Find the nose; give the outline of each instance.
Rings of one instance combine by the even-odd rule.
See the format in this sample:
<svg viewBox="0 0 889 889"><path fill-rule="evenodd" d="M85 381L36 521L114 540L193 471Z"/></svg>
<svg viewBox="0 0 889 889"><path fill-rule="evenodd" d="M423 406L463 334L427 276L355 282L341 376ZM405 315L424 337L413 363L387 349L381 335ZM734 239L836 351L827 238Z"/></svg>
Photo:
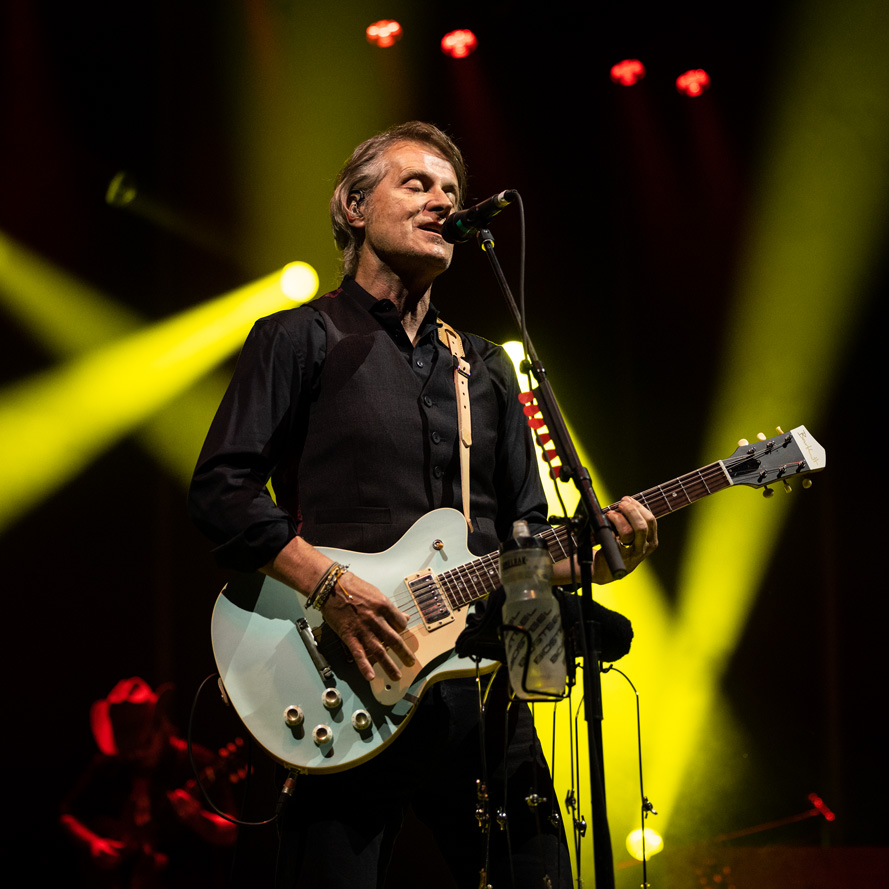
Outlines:
<svg viewBox="0 0 889 889"><path fill-rule="evenodd" d="M439 186L435 186L428 191L427 210L437 213L442 218L446 218L453 209L453 203L450 195Z"/></svg>

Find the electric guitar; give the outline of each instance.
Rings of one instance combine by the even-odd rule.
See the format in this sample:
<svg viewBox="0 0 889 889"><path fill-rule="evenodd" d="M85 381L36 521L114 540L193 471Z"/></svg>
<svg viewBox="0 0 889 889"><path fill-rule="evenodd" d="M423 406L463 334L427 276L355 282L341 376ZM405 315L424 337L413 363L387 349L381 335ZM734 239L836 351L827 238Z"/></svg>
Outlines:
<svg viewBox="0 0 889 889"><path fill-rule="evenodd" d="M382 675L368 683L360 674L345 648L316 609L303 610L299 597L287 586L261 574L245 574L228 584L219 595L213 614L211 632L214 652L225 695L257 742L277 761L299 772L320 773L346 770L376 755L396 738L409 719L425 688L441 679L475 674L475 663L454 653L455 641L465 626L468 606L486 596L500 585L498 552L478 558L468 551L466 521L457 510L442 508L424 515L387 551L371 554L320 547L321 551L377 587L411 617L403 635L416 661L410 668L393 656L403 675L398 682ZM749 445L745 442L729 457L635 495L658 519L719 491L740 484L767 489L824 469L826 453L802 425L789 432ZM567 527L557 527L540 534L555 562L568 557L572 548ZM493 662L483 660L481 669L493 669Z"/></svg>

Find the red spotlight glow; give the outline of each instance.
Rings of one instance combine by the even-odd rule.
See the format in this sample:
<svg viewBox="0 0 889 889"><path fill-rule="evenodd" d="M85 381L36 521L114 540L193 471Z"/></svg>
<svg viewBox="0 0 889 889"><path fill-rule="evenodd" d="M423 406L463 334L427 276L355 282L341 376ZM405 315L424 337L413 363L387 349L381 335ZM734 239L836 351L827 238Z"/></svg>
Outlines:
<svg viewBox="0 0 889 889"><path fill-rule="evenodd" d="M397 21L391 20L380 20L368 26L366 30L367 41L382 48L390 47L402 37L402 27Z"/></svg>
<svg viewBox="0 0 889 889"><path fill-rule="evenodd" d="M678 77L676 81L676 88L679 93L692 97L699 96L710 87L710 78L706 71L702 69L694 69L685 72Z"/></svg>
<svg viewBox="0 0 889 889"><path fill-rule="evenodd" d="M621 85L628 86L634 85L645 76L646 70L643 64L637 59L626 59L612 66L610 74L612 81Z"/></svg>
<svg viewBox="0 0 889 889"><path fill-rule="evenodd" d="M835 813L826 806L821 798L817 794L813 793L808 796L817 811L821 813L827 821L834 821L836 817Z"/></svg>
<svg viewBox="0 0 889 889"><path fill-rule="evenodd" d="M444 53L456 59L466 57L477 48L478 41L473 32L467 29L461 29L450 32L443 37L441 41L441 48Z"/></svg>

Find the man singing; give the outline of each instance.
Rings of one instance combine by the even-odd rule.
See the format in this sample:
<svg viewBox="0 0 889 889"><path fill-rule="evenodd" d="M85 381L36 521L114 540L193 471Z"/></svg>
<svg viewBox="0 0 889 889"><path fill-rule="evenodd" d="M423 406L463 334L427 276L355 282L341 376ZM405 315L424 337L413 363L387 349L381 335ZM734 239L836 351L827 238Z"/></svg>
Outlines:
<svg viewBox="0 0 889 889"><path fill-rule="evenodd" d="M468 548L479 556L496 550L517 519L525 519L535 532L545 529L546 504L511 362L500 347L471 334L458 334L469 372L468 395L472 434L468 474L463 479L458 431L459 394L455 389L452 354L431 298L432 283L451 263L453 247L441 237L442 223L466 198L466 168L457 146L435 126L413 121L383 132L358 146L339 175L330 208L335 240L342 250L345 275L340 288L306 305L259 320L251 331L200 456L189 498L194 521L215 543L219 564L242 571L260 570L291 587L342 639L366 679L381 670L394 679L413 659L401 636L408 618L373 585L318 551L316 545L376 553L393 545L422 515L441 506L465 510L471 523ZM459 887L477 886L482 868L493 886L570 886L571 877L563 831L524 803L530 787L552 799L550 780L526 705L506 707L506 679L498 677L488 704L485 731L480 733L478 694L473 680L449 679L430 687L403 733L375 758L346 772L302 777L281 825L278 886L365 888L382 887L394 839L408 805L430 829ZM657 548L656 522L648 510L627 497L610 516L630 570ZM481 776L482 740L492 809L505 804L507 830L492 830L488 848L475 818L476 782ZM612 579L603 559L596 558L593 577L599 584ZM568 562L555 565L556 579L569 578ZM265 488L271 477L277 503Z"/></svg>

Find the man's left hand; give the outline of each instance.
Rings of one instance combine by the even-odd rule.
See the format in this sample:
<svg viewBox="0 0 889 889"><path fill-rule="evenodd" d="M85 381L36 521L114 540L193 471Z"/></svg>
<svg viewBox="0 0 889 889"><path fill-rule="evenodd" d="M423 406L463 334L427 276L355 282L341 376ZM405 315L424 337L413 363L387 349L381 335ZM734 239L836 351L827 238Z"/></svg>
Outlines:
<svg viewBox="0 0 889 889"><path fill-rule="evenodd" d="M627 572L633 571L637 565L654 552L658 545L657 530L657 522L653 514L645 507L630 497L624 497L618 502L617 508L604 513L613 526ZM597 584L610 583L614 578L600 549L594 554L593 582Z"/></svg>

